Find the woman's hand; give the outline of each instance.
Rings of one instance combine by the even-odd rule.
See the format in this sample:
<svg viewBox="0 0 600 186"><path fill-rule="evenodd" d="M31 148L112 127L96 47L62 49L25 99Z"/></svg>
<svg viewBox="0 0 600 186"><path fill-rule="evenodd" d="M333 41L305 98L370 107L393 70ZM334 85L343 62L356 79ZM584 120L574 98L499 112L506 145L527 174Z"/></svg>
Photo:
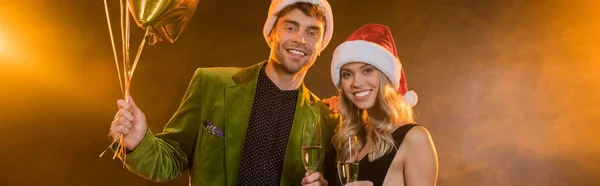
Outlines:
<svg viewBox="0 0 600 186"><path fill-rule="evenodd" d="M373 183L370 181L354 181L356 182L352 182L345 185L346 186L373 186Z"/></svg>

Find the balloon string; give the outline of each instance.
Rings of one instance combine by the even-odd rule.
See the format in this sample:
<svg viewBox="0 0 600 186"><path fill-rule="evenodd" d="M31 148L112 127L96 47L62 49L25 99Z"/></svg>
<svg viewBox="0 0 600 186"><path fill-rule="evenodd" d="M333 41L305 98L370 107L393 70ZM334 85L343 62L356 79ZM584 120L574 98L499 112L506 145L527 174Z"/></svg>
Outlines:
<svg viewBox="0 0 600 186"><path fill-rule="evenodd" d="M105 10L110 36L112 47L114 57L116 66L117 68L119 81L122 94L124 95L124 93L121 75L120 68L118 63L118 59L116 51L116 48L114 43L114 39L112 31L111 23L110 22L110 18L108 10L107 2L108 1L104 0Z"/></svg>
<svg viewBox="0 0 600 186"><path fill-rule="evenodd" d="M124 96L126 101L129 102L130 86L132 78L136 68L143 49L145 45L146 41L146 37L150 32L150 28L146 28L146 32L139 46L132 66L129 54L130 32L130 21L129 14L130 8L128 3L120 0L121 30L121 35L123 51L122 50L123 59L122 59L124 71L123 72L124 74L123 81L122 80L118 62L116 48L114 42L114 38L111 27L107 4L106 0L104 0L105 10L107 18L109 29L115 62L117 69L119 77L119 82L121 86L121 90ZM126 158L127 150L126 145L123 134L118 134L114 139L112 143L100 154L100 157L105 154L105 152L117 143L117 147L113 156L113 160L118 156L123 162L124 168L126 164ZM123 5L125 4L126 8L124 10ZM125 84L123 87L123 82Z"/></svg>
<svg viewBox="0 0 600 186"><path fill-rule="evenodd" d="M119 81L121 86L121 90L127 102L129 100L127 99L129 92L129 80L128 75L130 74L128 69L130 60L128 59L129 35L129 16L126 16L125 19L126 24L127 25L123 25L124 18L124 14L128 15L129 6L126 3L127 7L124 11L123 6L123 0L120 0L120 9L121 21L120 19L121 27L121 32L123 59L122 61L124 66L124 74L125 86L123 91L123 87L116 51L114 43L114 38L112 34L112 30L109 17L108 8L106 0L104 0L105 10L106 15L109 28L109 32L111 37L111 41L113 48L113 53L115 58L115 62L119 76ZM107 148L99 155L100 157L118 141L119 142L114 155L113 158L119 157L122 160L124 168L126 164L126 146L123 134L119 134ZM124 26L126 30L124 32Z"/></svg>
<svg viewBox="0 0 600 186"><path fill-rule="evenodd" d="M110 147L114 145L116 141L117 142L119 139L120 138L115 138L111 144L98 156L101 157L102 157L109 148L110 150ZM110 137L110 132L109 135Z"/></svg>
<svg viewBox="0 0 600 186"><path fill-rule="evenodd" d="M128 4L129 3L125 2L125 9L123 9L124 1L120 0L121 10L121 25L122 37L123 59L124 57L123 62L125 86L125 93L124 98L126 102L129 102L129 86L128 84L130 76L130 63L128 50L129 48L129 36L128 38L129 32L129 16L127 15L128 11ZM123 25L124 20L125 24Z"/></svg>
<svg viewBox="0 0 600 186"><path fill-rule="evenodd" d="M122 50L122 54L121 54L123 59L122 61L124 66L123 65L124 72L123 70L124 76L124 82L127 82L127 77L125 73L127 72L126 66L124 64L126 64L125 51L126 50L125 45L125 38L124 33L125 35L124 28L124 24L123 5L123 0L121 0L119 1L120 9L120 21L121 29L120 27L121 33ZM126 85L125 86L125 91L123 95L125 98L127 92Z"/></svg>
<svg viewBox="0 0 600 186"><path fill-rule="evenodd" d="M129 37L130 33L129 14L129 5L126 1L120 0L121 16L122 31L123 47L123 55L124 59L123 61L124 69L125 89L125 93L124 97L126 102L129 102L130 86L129 80L131 76L130 71L129 46L129 41L130 41ZM123 162L124 167L126 160L124 154L126 154L125 148L126 148L123 134L119 134L118 139L120 139L118 144L116 153L113 155L113 159L118 156ZM125 25L123 25L123 17L125 21ZM123 27L126 30L123 34ZM123 9L123 5L126 7Z"/></svg>
<svg viewBox="0 0 600 186"><path fill-rule="evenodd" d="M131 75L129 80L131 83L132 76L133 78L133 74L135 71L136 67L138 63L139 58L146 42L145 43L145 38L147 37L143 37L143 38L138 48L138 50L136 56L134 60L133 67L132 67L130 75ZM147 36L149 33L149 29L150 31L149 27L146 31L145 36Z"/></svg>
<svg viewBox="0 0 600 186"><path fill-rule="evenodd" d="M123 142L125 141L121 141L122 134L119 134L118 136L114 138L112 142L99 156L100 157L102 157L105 153L108 150L117 142ZM120 144L117 148L117 152L116 150L115 155L119 154ZM113 117L116 118L120 114L118 113ZM108 136L112 135L109 132ZM116 156L113 156L113 160L115 157Z"/></svg>
<svg viewBox="0 0 600 186"><path fill-rule="evenodd" d="M123 87L120 68L119 67L118 61L115 44L114 43L114 37L112 33L112 29L110 19L108 8L106 0L104 0L105 9L105 13L107 17L107 23L109 28L109 32L111 40L115 62L117 68L120 86L122 94L125 94ZM109 148L114 145L115 142L119 141L124 142L122 136L121 138L122 134L119 134L119 136L113 140L113 141L98 157L102 157ZM123 23L123 10L122 6L123 2L122 0L120 1L121 25L121 37L124 47ZM120 153L122 148L122 144L120 143L115 154L113 158ZM123 48L123 54L125 54L125 52L126 48ZM126 71L126 69L123 70Z"/></svg>

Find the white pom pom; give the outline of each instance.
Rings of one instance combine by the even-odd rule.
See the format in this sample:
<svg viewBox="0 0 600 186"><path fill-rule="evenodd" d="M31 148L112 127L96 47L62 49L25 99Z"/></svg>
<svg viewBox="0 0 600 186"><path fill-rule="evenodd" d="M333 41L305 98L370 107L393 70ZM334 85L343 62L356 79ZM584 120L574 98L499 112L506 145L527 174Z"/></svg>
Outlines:
<svg viewBox="0 0 600 186"><path fill-rule="evenodd" d="M418 96L417 95L414 91L410 90L412 91L408 91L404 94L403 98L405 102L406 103L410 106L413 107L417 104L418 100Z"/></svg>

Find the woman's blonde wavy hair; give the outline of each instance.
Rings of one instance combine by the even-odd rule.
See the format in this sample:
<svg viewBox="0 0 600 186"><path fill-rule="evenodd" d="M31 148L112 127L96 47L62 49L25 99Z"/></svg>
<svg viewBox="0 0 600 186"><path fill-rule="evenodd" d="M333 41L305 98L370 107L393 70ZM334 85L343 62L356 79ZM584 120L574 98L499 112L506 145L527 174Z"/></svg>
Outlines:
<svg viewBox="0 0 600 186"><path fill-rule="evenodd" d="M393 138L391 134L398 126L407 123L414 123L414 114L412 108L404 102L402 98L393 87L390 81L382 72L378 70L380 81L375 106L379 106L383 114L383 120L379 123L371 123L366 127L364 121L368 115L367 110L362 110L355 106L347 97L342 89L340 89L339 98L339 111L342 117L342 123L336 128L336 132L332 140L334 146L339 154L347 154L347 143L340 143L347 141L348 137L356 136L358 141L358 146L359 152L363 149L369 137L372 142L372 150L368 154L369 161L375 160L390 152L393 148L397 148Z"/></svg>

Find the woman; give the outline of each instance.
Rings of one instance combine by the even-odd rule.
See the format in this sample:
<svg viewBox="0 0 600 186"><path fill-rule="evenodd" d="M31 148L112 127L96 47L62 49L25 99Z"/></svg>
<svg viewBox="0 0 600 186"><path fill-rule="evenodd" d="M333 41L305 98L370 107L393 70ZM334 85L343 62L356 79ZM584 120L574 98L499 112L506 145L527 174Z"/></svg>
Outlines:
<svg viewBox="0 0 600 186"><path fill-rule="evenodd" d="M334 83L339 90L339 105L336 97L326 100L334 110L338 104L339 112L342 116L342 122L338 127L332 141L338 153L346 153L340 142L347 141L348 137L356 136L358 140L359 158L359 166L358 181L347 185L356 185L431 186L436 185L438 168L437 154L429 132L424 127L414 124L414 117L412 107L417 103L417 95L412 91L407 91L406 81L391 33L387 26L378 24L368 24L355 31L346 41L336 48L332 61L331 75Z"/></svg>

